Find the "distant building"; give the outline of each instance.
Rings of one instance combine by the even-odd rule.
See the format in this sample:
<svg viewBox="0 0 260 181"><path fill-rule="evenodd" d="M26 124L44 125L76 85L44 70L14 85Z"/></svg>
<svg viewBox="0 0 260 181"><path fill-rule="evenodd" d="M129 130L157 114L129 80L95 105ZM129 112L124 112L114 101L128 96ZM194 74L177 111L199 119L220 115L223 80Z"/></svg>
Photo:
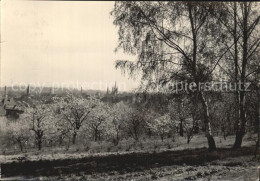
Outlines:
<svg viewBox="0 0 260 181"><path fill-rule="evenodd" d="M13 98L9 98L7 94L6 93L6 89L5 87L4 98L1 100L0 105L0 116L4 116L14 118L16 119L19 118L19 114L23 113L23 111L16 103Z"/></svg>
<svg viewBox="0 0 260 181"><path fill-rule="evenodd" d="M30 86L28 85L26 92L27 96L29 96L30 92Z"/></svg>
<svg viewBox="0 0 260 181"><path fill-rule="evenodd" d="M112 88L110 92L110 90L108 86L107 89L106 93L102 99L100 100L104 100L102 101L113 103L118 101L118 94L119 96L118 92L118 88L116 84L116 81L115 84Z"/></svg>
<svg viewBox="0 0 260 181"><path fill-rule="evenodd" d="M114 87L112 87L111 93L108 87L107 88L106 96L110 95L111 96L116 96L118 93L118 88L116 84L116 81Z"/></svg>

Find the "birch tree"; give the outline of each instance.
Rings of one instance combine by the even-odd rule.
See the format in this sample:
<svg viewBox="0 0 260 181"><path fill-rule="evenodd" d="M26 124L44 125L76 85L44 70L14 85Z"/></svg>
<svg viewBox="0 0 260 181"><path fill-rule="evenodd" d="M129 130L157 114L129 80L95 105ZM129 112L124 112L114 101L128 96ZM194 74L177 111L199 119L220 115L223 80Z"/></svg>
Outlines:
<svg viewBox="0 0 260 181"><path fill-rule="evenodd" d="M220 35L221 31L218 31L219 26L216 26L216 20L212 18L211 14L214 10L216 3L202 2L116 2L112 14L115 17L114 24L119 27L119 44L117 49L123 49L124 52L132 54L137 57L136 61L132 61L120 60L116 62L116 67L128 72L131 77L141 73L142 82L141 86L153 90L159 85L160 88L164 84L170 83L177 80L179 81L194 82L195 91L188 93L196 94L195 98L201 103L204 111L202 116L206 127L205 135L208 141L209 149L215 149L216 147L212 132L210 121L209 108L206 95L203 90L200 83L208 82L212 80L212 72L216 69L216 64L223 56L227 51L218 45L224 37Z"/></svg>
<svg viewBox="0 0 260 181"><path fill-rule="evenodd" d="M239 106L237 110L238 118L236 122L236 136L234 146L232 147L236 149L241 147L243 136L245 135L246 127L246 100L247 84L251 78L260 72L259 66L260 62L256 55L259 55L259 48L260 44L259 29L260 12L258 3L254 2L231 2L227 3L222 3L220 8L216 12L215 16L223 27L222 31L226 34L226 38L222 45L227 48L228 52L225 56L226 62L218 62L218 65L227 77L233 82L236 87L235 96L236 94L236 101Z"/></svg>

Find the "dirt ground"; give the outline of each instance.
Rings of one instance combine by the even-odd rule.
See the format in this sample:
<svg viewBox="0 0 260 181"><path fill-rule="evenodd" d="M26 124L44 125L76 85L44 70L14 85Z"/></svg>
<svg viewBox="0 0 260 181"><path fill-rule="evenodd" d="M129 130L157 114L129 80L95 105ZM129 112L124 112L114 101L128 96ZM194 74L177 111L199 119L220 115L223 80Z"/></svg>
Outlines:
<svg viewBox="0 0 260 181"><path fill-rule="evenodd" d="M85 176L70 178L74 179L74 178L90 180L108 180L106 179L115 180L129 180L144 181L153 180L166 181L170 180L174 181L189 180L229 180L254 181L258 180L258 176L257 167L259 163L258 161L252 158L252 156L245 157L231 158L223 160L214 161L202 166L185 166L187 165L180 166L169 166L151 169L143 172L136 172L119 175L116 173L109 173L106 175ZM115 174L114 176L111 174Z"/></svg>
<svg viewBox="0 0 260 181"><path fill-rule="evenodd" d="M113 153L85 154L81 153L77 154L60 154L54 155L50 154L30 155L24 157L24 155L11 155L2 157L1 165L3 178L6 172L6 177L0 180L87 180L95 181L104 180L131 180L135 181L156 180L164 181L169 180L239 180L258 180L258 172L257 168L260 164L260 157L254 158L254 148L252 139L245 139L244 148L240 150L234 151L228 148L231 142L227 140L219 151L210 152L205 148L203 144L191 145L187 148L176 148L154 152L141 151L121 153Z"/></svg>
<svg viewBox="0 0 260 181"><path fill-rule="evenodd" d="M98 173L90 175L86 175L83 173L60 176L48 177L12 177L1 180L49 180L47 181L54 180L87 180L91 181L110 180L148 181L151 180L166 181L170 180L174 181L189 180L218 180L222 181L226 180L247 181L254 181L258 180L258 172L257 168L259 164L259 160L256 159L252 156L241 156L243 157L230 158L219 160L213 161L200 166L176 165L159 167L145 170L143 171L132 172L128 173L113 171L105 173Z"/></svg>
<svg viewBox="0 0 260 181"><path fill-rule="evenodd" d="M151 180L166 181L170 180L174 181L189 180L235 180L247 181L246 180L254 181L258 180L258 175L257 168L260 162L256 160L251 156L246 157L231 158L223 160L215 161L202 166L185 166L187 165L179 166L168 166L157 168L150 169L143 172L137 172L122 174L115 172L104 174L100 174L88 176L84 175L80 176L73 176L66 178L67 177L61 179L75 180L73 179L84 180L91 180L95 181L100 180L126 180L147 181Z"/></svg>

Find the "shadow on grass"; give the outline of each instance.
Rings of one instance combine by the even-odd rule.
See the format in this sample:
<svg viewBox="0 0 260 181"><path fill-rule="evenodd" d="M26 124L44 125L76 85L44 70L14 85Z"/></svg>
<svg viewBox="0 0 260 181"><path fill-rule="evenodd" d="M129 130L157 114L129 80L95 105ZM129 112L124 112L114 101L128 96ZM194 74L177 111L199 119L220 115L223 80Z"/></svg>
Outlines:
<svg viewBox="0 0 260 181"><path fill-rule="evenodd" d="M117 171L121 173L137 171L141 171L152 168L157 167L173 165L180 165L184 164L191 165L202 165L206 163L214 160L223 159L229 157L235 157L247 155L253 155L255 150L254 146L250 147L244 147L238 150L234 150L227 148L220 148L214 151L209 151L208 149L204 148L190 150L172 151L165 151L157 153L156 152L150 153L135 153L117 154L101 156L90 156L82 158L69 159L53 160L22 161L17 162L7 163L1 164L2 177L27 176L56 176L81 173L88 174L100 173L104 172Z"/></svg>

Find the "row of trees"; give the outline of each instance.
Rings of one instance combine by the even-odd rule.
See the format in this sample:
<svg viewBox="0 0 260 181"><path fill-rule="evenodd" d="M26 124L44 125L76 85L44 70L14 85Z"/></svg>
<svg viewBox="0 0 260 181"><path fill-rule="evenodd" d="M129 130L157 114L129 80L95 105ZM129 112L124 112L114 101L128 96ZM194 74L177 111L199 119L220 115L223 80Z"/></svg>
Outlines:
<svg viewBox="0 0 260 181"><path fill-rule="evenodd" d="M143 107L138 107L121 102L110 105L92 97L84 98L69 94L64 97L54 97L52 103L35 102L32 106L25 109L25 113L23 113L17 121L8 121L1 131L4 135L2 138L8 142L4 143L7 147L13 145L18 145L22 152L25 147L34 146L41 150L43 145L50 146L61 146L70 144L75 145L79 145L82 140L87 140L98 141L103 140L110 141L117 145L121 139L131 137L137 141L143 136L151 137L158 136L163 142L165 138L172 137L178 132L182 136L186 135L188 144L198 126L198 119L194 117L195 111L188 100L182 104L182 109L176 101L172 101L167 110L163 113L159 113L153 110L146 109Z"/></svg>
<svg viewBox="0 0 260 181"><path fill-rule="evenodd" d="M165 138L175 138L177 135L186 137L188 144L195 134L207 128L203 123L201 115L203 111L203 104L193 103L189 96L175 95L164 109L153 108L143 104L138 105L121 102L109 104L93 97L84 98L70 94L66 95L68 96L54 97L52 102L44 103L36 100L34 104L26 108L24 112L17 121L8 120L6 125L1 125L1 136L5 141L1 140L2 145L8 147L16 144L22 152L25 147L36 147L39 151L44 146L55 146L83 145L90 141L104 141L113 142L116 146L123 138L127 139L130 137L138 142L141 137L153 139L158 136L163 142ZM228 95L225 97L212 94L211 97L210 119L213 120L212 128L217 132L222 134L225 140L227 136L235 133L235 111L238 106L231 104L235 104L235 97L233 98ZM250 116L254 119L255 111L248 111ZM249 107L254 108L254 106Z"/></svg>
<svg viewBox="0 0 260 181"><path fill-rule="evenodd" d="M260 40L259 31L260 10L258 2L147 2L116 2L112 14L114 18L114 23L119 29L119 43L117 49L121 49L125 52L137 56L136 61L118 60L116 63L116 67L128 72L130 76L141 75L142 82L141 87L147 90L153 90L157 85L163 86L175 81L194 82L196 91L187 90L181 93L189 96L194 103L200 104L202 109L200 117L203 119L205 127L205 135L208 140L209 149L216 149L216 145L212 133L212 126L213 120L210 111L214 106L210 101L210 97L206 95L204 83L224 80L233 84L237 89L231 92L235 98L235 109L232 115L235 120L235 131L236 136L233 148L241 147L243 137L246 132L246 126L247 120L246 113L248 109L246 102L252 95L257 98L259 102L259 76L260 72L259 51ZM221 122L231 116L224 114L213 121ZM253 90L249 93L245 91L247 81L251 83ZM259 103L257 103L255 109L258 114L257 120L259 123Z"/></svg>

